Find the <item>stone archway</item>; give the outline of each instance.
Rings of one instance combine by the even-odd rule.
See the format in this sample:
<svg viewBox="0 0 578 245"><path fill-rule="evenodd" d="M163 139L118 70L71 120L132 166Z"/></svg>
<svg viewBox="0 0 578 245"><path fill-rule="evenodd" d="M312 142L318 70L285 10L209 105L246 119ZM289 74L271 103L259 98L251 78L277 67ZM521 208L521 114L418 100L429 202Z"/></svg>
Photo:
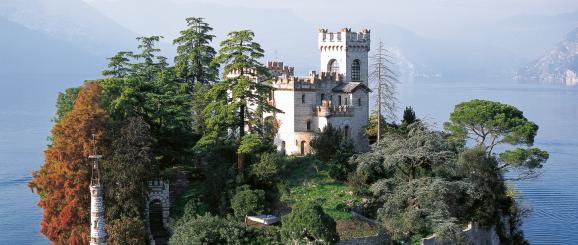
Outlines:
<svg viewBox="0 0 578 245"><path fill-rule="evenodd" d="M151 181L148 181L148 189L146 197L145 212L150 243L153 245L157 245L168 244L169 232L169 212L170 208L169 189L169 185L168 181L158 180Z"/></svg>

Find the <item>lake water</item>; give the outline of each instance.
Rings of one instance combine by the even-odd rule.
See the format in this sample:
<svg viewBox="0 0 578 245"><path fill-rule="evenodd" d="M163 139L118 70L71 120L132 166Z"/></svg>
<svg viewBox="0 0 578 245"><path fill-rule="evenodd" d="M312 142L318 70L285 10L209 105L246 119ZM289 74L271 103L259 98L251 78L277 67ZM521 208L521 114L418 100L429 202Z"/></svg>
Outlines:
<svg viewBox="0 0 578 245"><path fill-rule="evenodd" d="M534 210L524 222L524 231L527 238L532 244L575 244L578 239L578 88L506 83L502 84L494 83L410 83L399 85L399 96L401 105L412 105L418 116L440 126L447 119L455 104L475 98L495 100L513 105L524 111L525 116L539 125L540 129L535 145L550 152L550 159L545 165L539 178L529 181L513 183L523 197L523 202ZM68 86L80 83L73 78L53 80L38 77L30 79L4 80L0 79L0 165L0 244L49 244L39 232L39 224L42 210L35 205L39 198L26 187L32 171L39 168L42 162L42 152L46 145L57 92Z"/></svg>

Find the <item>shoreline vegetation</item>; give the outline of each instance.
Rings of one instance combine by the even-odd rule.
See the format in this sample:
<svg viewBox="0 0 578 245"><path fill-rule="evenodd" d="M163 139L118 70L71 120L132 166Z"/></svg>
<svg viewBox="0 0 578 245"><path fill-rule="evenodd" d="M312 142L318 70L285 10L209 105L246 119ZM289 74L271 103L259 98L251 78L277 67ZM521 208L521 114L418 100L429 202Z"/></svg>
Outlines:
<svg viewBox="0 0 578 245"><path fill-rule="evenodd" d="M328 126L311 143L314 154L306 156L285 156L277 153L273 141L278 125L273 121L262 120L264 113L284 113L267 102L273 88L267 84L273 78L261 61L264 51L254 39L255 34L250 29L230 32L217 51L213 47L212 27L201 18L186 18L187 26L173 42L178 52L171 67L156 46L162 36L138 37L137 51L121 51L109 59L109 69L103 72L104 77L61 92L58 96L50 144L45 151L45 161L28 185L40 196L39 206L43 209L41 232L54 244L87 244L89 236L89 196L90 167L87 157L93 148L92 138L99 153L103 155L102 168L106 224L109 244L146 244L149 239L145 210L146 181L158 178L181 184L172 199L169 244L334 244L340 241L381 234L390 238L392 244L419 243L420 239L435 234L441 239L455 243L466 242L462 231L471 221L486 229L494 226L502 244L527 244L520 228L526 209L517 202L507 184L506 172L520 173L512 179L520 180L534 178L549 156L547 152L532 146L539 128L513 106L486 100L473 100L457 104L441 132L419 119L412 107L407 107L400 122L389 120L374 112L364 131L372 144L369 152L356 152L346 133ZM246 225L245 216L271 213L281 217L280 225L266 226ZM353 217L352 211L374 220L376 224ZM383 115L391 115L394 105L389 105ZM240 76L226 76L231 71L241 71ZM381 91L393 97L396 91Z"/></svg>

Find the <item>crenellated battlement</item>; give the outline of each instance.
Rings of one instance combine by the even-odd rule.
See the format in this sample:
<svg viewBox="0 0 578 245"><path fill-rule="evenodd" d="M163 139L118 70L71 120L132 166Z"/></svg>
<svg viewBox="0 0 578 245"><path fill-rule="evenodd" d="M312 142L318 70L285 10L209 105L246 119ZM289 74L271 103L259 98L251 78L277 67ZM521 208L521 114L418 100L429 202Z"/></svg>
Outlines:
<svg viewBox="0 0 578 245"><path fill-rule="evenodd" d="M319 29L319 35L318 40L319 48L323 51L344 51L344 49L360 49L360 51L369 50L370 46L370 30L364 29L360 32L352 32L350 28L343 28L338 32L329 32L328 29Z"/></svg>
<svg viewBox="0 0 578 245"><path fill-rule="evenodd" d="M279 76L283 75L294 76L294 67L284 66L283 67L283 62L271 61L269 61L267 67L270 71L273 76Z"/></svg>
<svg viewBox="0 0 578 245"><path fill-rule="evenodd" d="M338 74L334 72L324 72L318 73L315 71L311 71L308 76L303 76L299 77L290 75L286 73L277 76L273 79L272 86L277 89L293 90L306 89L316 89L318 84L322 81L325 82L331 82L336 84L344 81L344 77L342 74ZM278 61L277 67L281 66L283 63ZM291 73L294 70L290 69ZM285 70L286 65L283 69Z"/></svg>

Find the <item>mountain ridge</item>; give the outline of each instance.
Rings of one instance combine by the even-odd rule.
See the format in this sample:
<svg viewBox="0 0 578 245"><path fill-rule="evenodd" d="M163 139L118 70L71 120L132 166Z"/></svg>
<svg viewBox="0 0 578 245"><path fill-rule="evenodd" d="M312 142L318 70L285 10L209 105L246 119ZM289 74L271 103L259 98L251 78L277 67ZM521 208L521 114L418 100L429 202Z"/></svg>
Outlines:
<svg viewBox="0 0 578 245"><path fill-rule="evenodd" d="M559 42L556 46L539 58L522 68L516 73L515 78L517 80L527 82L535 82L549 84L578 85L578 79L577 75L578 71L578 28L577 28L568 33L563 40Z"/></svg>

